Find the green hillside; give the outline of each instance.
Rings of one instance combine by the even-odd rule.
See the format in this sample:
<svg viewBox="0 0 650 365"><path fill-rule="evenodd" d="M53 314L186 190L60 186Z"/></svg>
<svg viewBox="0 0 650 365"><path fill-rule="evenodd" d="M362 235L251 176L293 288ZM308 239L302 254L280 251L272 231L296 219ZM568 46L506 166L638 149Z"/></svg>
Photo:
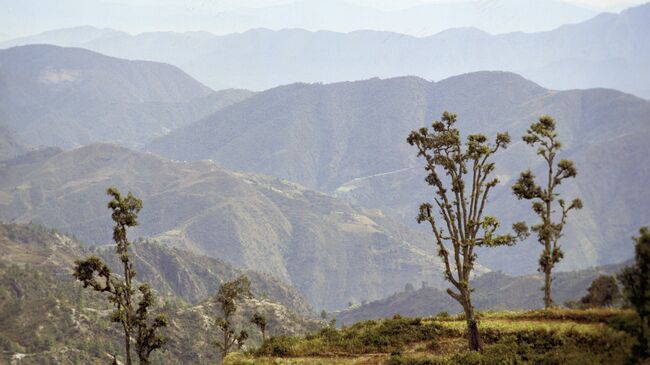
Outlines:
<svg viewBox="0 0 650 365"><path fill-rule="evenodd" d="M22 225L0 224L0 314L0 364L21 360L20 364L76 364L109 363L112 353L120 354L121 332L110 321L111 308L106 300L88 290L82 290L81 286L72 276L74 260L91 254L74 239L38 225ZM174 284L158 277L152 284L160 289L159 312L165 313L172 319L170 327L163 333L171 339L166 349L155 357L156 363L175 364L213 364L219 360L213 345L217 333L212 328L211 320L217 311L209 293L196 304L191 304L167 290ZM267 315L270 335L293 335L311 332L322 326L318 321L304 318L273 299L296 301L298 310L305 310L305 305L293 290L259 274L251 274L254 297L242 303L236 321L248 329L251 335L250 347L261 341L261 335L248 321L254 312ZM148 267L158 272L181 266L183 260L191 260L193 254L158 247L148 244L136 244L137 267ZM222 273L212 272L210 276L202 278L203 286L228 280L238 272L226 265L220 263ZM144 260L161 251L172 252L179 256L169 256L166 263ZM203 258L203 271L210 271L220 266L211 259ZM199 277L200 271L186 268L177 272L179 276ZM154 278L149 271L142 270L142 278Z"/></svg>
<svg viewBox="0 0 650 365"><path fill-rule="evenodd" d="M485 348L482 353L466 351L466 324L464 318L444 316L420 318L396 318L362 322L338 330L327 328L317 333L303 337L281 337L266 341L261 348L250 355L233 354L226 359L225 365L268 364L302 364L307 365L330 364L441 365L542 364L623 364L630 347L630 337L607 324L617 318L628 318L631 312L606 310L576 311L564 310L517 312L493 312L481 314L479 318Z"/></svg>

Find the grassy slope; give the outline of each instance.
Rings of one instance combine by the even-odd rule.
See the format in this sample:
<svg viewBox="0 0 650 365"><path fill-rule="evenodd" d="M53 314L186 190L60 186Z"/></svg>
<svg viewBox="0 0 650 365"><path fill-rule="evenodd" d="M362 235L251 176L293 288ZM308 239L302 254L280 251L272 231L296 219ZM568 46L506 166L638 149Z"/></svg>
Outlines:
<svg viewBox="0 0 650 365"><path fill-rule="evenodd" d="M276 338L268 341L255 353L247 355L233 354L226 359L225 365L262 364L381 364L395 365L474 364L618 364L624 362L631 339L623 333L614 330L607 324L612 318L631 316L629 312L610 309L566 310L482 313L480 323L485 349L481 355L467 351L464 320L459 316L406 319L396 319L362 322L339 330L325 329L317 334L299 338L294 337Z"/></svg>

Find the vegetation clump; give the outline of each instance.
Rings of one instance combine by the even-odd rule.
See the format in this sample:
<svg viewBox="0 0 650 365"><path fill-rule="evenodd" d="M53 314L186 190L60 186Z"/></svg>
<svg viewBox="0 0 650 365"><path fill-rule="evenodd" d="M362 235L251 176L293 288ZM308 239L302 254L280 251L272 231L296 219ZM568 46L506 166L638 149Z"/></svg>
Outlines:
<svg viewBox="0 0 650 365"><path fill-rule="evenodd" d="M435 323L425 323L419 318L402 318L400 319L387 319L379 321L368 321L357 323L349 327L345 327L339 330L329 327L323 329L316 334L308 335L303 339L292 337L273 337L264 342L257 352L257 356L270 356L289 357L310 356L320 354L362 354L386 351L390 352L399 351L406 345L410 343L430 340L436 337L441 332L442 327Z"/></svg>
<svg viewBox="0 0 650 365"><path fill-rule="evenodd" d="M625 298L630 304L635 311L637 315L636 325L625 328L637 338L630 359L630 363L637 363L650 359L650 231L647 226L640 229L639 236L634 238L635 244L635 258L634 265L623 270L619 278L624 287L623 291Z"/></svg>
<svg viewBox="0 0 650 365"><path fill-rule="evenodd" d="M600 275L593 281L588 289L587 288L588 293L578 301L567 301L564 305L570 308L588 308L611 307L620 300L621 294L615 277L607 275Z"/></svg>

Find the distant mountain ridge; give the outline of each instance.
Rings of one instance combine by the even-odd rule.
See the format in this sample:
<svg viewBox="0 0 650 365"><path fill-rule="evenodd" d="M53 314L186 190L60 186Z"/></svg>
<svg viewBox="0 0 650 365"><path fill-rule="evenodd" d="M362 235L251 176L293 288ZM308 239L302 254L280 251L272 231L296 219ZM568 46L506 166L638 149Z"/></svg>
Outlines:
<svg viewBox="0 0 650 365"><path fill-rule="evenodd" d="M389 297L335 313L338 324L345 325L364 320L391 317L397 314L411 317L432 316L444 311L450 314L462 312L462 307L450 297L445 291L435 288L423 286L423 287L397 293ZM475 306L478 310L492 311L505 310L526 310L543 308L543 302L539 290L543 285L543 278L541 274L537 274L515 277L498 272L491 272L473 280L471 285L474 290L472 299ZM587 294L587 288L591 285L592 281L600 275L616 275L628 263L603 266L571 272L559 272L554 275L554 283L553 288L555 301L561 305L567 301L571 300L575 301Z"/></svg>
<svg viewBox="0 0 650 365"><path fill-rule="evenodd" d="M102 55L80 48L64 48L48 45L32 45L0 50L0 117L3 123L15 131L17 135L28 144L36 146L56 146L68 148L95 142L109 141L131 146L141 145L155 136L159 136L178 126L197 120L224 106L240 101L251 95L249 91L231 90L215 92L190 77L174 66L146 61L128 61Z"/></svg>
<svg viewBox="0 0 650 365"><path fill-rule="evenodd" d="M128 59L144 59L165 62L178 66L194 77L215 89L238 88L261 90L295 82L332 82L413 75L432 80L439 80L458 74L486 70L512 71L549 88L562 89L604 87L626 91L646 98L650 97L650 72L647 66L650 62L650 47L646 41L650 36L650 4L644 4L616 14L604 13L577 24L565 25L549 31L534 33L514 33L493 35L467 28L452 29L430 36L419 38L397 33L374 31L356 31L349 33L322 31L312 32L299 29L284 29L275 31L260 29L222 36L213 36L203 33L145 33L133 36L118 32L80 40L75 34L87 31L74 29L29 37L4 44L4 46L40 42L77 46ZM522 7L523 1L510 1ZM534 1L528 1L529 6L535 6Z"/></svg>
<svg viewBox="0 0 650 365"><path fill-rule="evenodd" d="M148 147L151 151L174 159L189 160L215 159L229 168L273 174L337 196L362 206L380 209L403 223L414 225L418 204L430 198L422 165L405 139L411 130L428 125L446 109L459 115L459 127L464 134L482 132L492 136L499 131L509 131L513 139L512 146L497 157L497 172L503 183L494 190L488 209L504 219L504 226L523 218L534 219L528 203L514 199L509 188L519 171L538 168L540 159L520 140L527 127L544 113L557 118L560 137L565 147L561 157L575 160L579 173L578 178L565 184L561 190L569 196L580 196L586 208L571 217L563 241L567 257L562 264L566 270L625 260L632 255L631 247L618 248L621 237L628 237L650 218L650 204L644 191L650 172L645 158L650 152L646 139L650 137L650 101L616 91L604 89L558 91L548 90L515 74L500 72L479 72L457 76L434 83L413 77L328 84L295 84L271 89L155 140ZM515 274L535 271L539 246L531 239L515 247L481 252L479 261L489 267Z"/></svg>
<svg viewBox="0 0 650 365"><path fill-rule="evenodd" d="M480 0L420 2L411 1L386 2L382 5L374 6L366 1L332 0L257 1L192 3L192 4L166 2L162 3L88 3L69 0L57 1L57 11L63 14L71 14L62 21L52 17L37 0L24 0L11 6L7 14L0 14L0 21L8 31L24 34L33 29L46 29L68 24L95 24L102 27L109 26L120 29L141 29L145 31L164 29L189 29L209 31L218 34L240 32L256 28L280 29L285 28L299 28L347 32L358 29L369 29L425 36L450 28L473 25L492 33L505 33L517 31L531 32L549 30L563 24L583 21L596 14L595 10L565 1L551 0ZM39 20L38 24L23 24L18 20L28 18ZM104 13L130 15L118 17L102 17ZM103 36L101 32L93 32L86 37Z"/></svg>
<svg viewBox="0 0 650 365"><path fill-rule="evenodd" d="M20 222L39 222L75 235L86 242L103 244L111 240L111 221L106 209L105 188L115 186L142 198L145 206L140 215L140 226L133 230L131 237L151 237L160 242L224 260L236 267L270 274L300 290L317 310L342 308L349 300L378 299L393 292L409 281L426 280L439 287L442 281L439 261L426 236L394 222L379 211L351 206L332 197L277 178L226 170L209 161L193 163L175 162L108 144L98 144L63 152L56 149L39 151L0 163L0 220Z"/></svg>

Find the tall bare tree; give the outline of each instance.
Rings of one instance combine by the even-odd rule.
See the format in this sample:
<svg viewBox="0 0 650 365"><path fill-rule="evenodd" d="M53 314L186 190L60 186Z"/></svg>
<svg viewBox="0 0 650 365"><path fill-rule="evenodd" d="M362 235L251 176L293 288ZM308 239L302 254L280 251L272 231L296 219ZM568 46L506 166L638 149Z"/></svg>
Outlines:
<svg viewBox="0 0 650 365"><path fill-rule="evenodd" d="M159 330L168 324L164 315L158 315L153 320L149 320L149 308L155 305L155 297L148 284L143 284L138 287L140 294L140 299L135 310L136 293L133 281L136 275L129 253L130 242L127 237L127 229L136 226L138 214L142 207L142 201L136 198L130 193L124 198L116 188L109 188L107 192L112 198L108 204L108 208L112 210L112 218L115 223L113 230L113 238L116 244L116 252L123 266L123 274L121 278L113 274L108 266L98 256L92 256L84 260L76 260L74 275L85 287L90 287L96 291L109 294L108 299L116 308L112 315L113 321L120 324L124 333L124 341L126 365L132 365L131 342L134 336L136 337L136 349L141 365L148 365L151 352L162 347L167 339L158 334Z"/></svg>
<svg viewBox="0 0 650 365"><path fill-rule="evenodd" d="M237 301L246 298L250 298L252 295L250 291L250 282L248 278L243 275L232 281L228 282L221 285L215 299L221 310L221 315L216 318L215 323L222 333L222 339L216 342L216 345L224 359L234 346L241 348L248 337L248 333L243 329L237 333L232 318L237 309Z"/></svg>
<svg viewBox="0 0 650 365"><path fill-rule="evenodd" d="M518 239L526 235L525 227L516 224L514 234L498 234L499 220L484 213L490 191L499 183L499 179L491 177L495 169L495 164L490 159L496 152L507 147L511 137L506 133L498 133L494 143L489 143L487 137L481 134L469 134L464 144L459 131L455 126L458 116L448 112L444 112L440 121L433 122L431 131L425 127L411 132L407 140L410 145L417 147L419 156L425 159L425 169L428 174L425 180L434 190L433 204L428 202L421 205L419 214L417 219L419 223L428 222L432 230L440 257L445 267L445 277L455 289L447 289L447 293L463 307L467 323L469 347L473 350L480 350L482 346L478 327L471 299L472 290L469 283L477 256L476 247L491 247L514 244Z"/></svg>
<svg viewBox="0 0 650 365"><path fill-rule="evenodd" d="M549 116L542 116L538 122L532 124L523 138L526 143L537 148L537 154L544 159L547 170L547 175L544 188L536 183L534 174L529 170L522 172L512 189L515 196L520 199L532 200L532 209L542 221L530 228L536 233L539 243L544 246L539 261L539 271L544 274L544 302L545 308L553 307L552 292L552 271L556 264L562 260L564 253L558 243L567 220L568 214L571 210L582 208L582 201L574 198L570 204L558 196L557 188L566 178L575 178L578 171L571 160L561 160L555 165L557 154L561 149L562 145L557 136L554 119ZM559 207L559 217L554 217L555 209L554 204L556 200Z"/></svg>

